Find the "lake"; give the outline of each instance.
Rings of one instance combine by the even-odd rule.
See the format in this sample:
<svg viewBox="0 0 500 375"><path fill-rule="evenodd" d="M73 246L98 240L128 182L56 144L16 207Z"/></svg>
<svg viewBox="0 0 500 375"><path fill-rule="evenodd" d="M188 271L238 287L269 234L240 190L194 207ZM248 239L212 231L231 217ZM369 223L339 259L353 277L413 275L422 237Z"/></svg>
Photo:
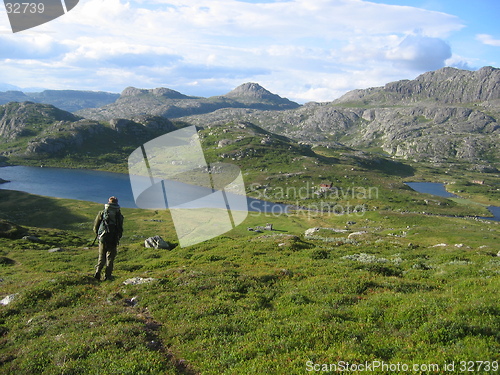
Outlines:
<svg viewBox="0 0 500 375"><path fill-rule="evenodd" d="M421 193L425 193L447 198L454 197L458 197L457 195L450 193L445 189L445 185L441 183L421 182L408 182L404 183L414 190ZM495 216L491 217L482 217L482 219L497 221L500 221L500 207L494 206L487 206L488 210Z"/></svg>
<svg viewBox="0 0 500 375"><path fill-rule="evenodd" d="M128 174L78 169L20 166L0 167L0 178L11 182L0 184L0 189L6 189L26 192L32 194L52 197L73 199L106 204L109 196L118 196L120 206L130 208L137 208L134 198ZM287 212L287 206L250 198L247 198L247 207L249 211L262 212L283 213ZM178 192L183 195L183 199L186 200L187 189L184 188ZM234 209L243 209L243 207L237 207Z"/></svg>
<svg viewBox="0 0 500 375"><path fill-rule="evenodd" d="M421 193L425 193L434 195L447 198L453 197L457 197L457 196L447 191L444 184L440 183L422 182L408 182L404 183L414 190Z"/></svg>

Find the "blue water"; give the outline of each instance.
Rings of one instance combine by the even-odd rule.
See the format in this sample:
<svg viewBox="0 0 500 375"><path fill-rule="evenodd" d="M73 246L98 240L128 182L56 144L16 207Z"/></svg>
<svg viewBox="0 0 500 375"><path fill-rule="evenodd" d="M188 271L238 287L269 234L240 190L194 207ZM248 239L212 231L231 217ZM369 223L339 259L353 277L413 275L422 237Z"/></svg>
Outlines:
<svg viewBox="0 0 500 375"><path fill-rule="evenodd" d="M445 190L445 185L441 183L421 182L409 182L405 184L414 190L421 193L425 193L447 198L454 197L459 197ZM496 221L500 221L500 207L494 206L487 206L488 210L493 214L493 217L481 217L484 219Z"/></svg>
<svg viewBox="0 0 500 375"><path fill-rule="evenodd" d="M447 198L454 197L458 197L453 194L446 191L444 184L440 183L422 182L409 182L405 184L414 190L421 193L425 193L434 195Z"/></svg>
<svg viewBox="0 0 500 375"><path fill-rule="evenodd" d="M0 167L0 178L11 182L0 184L0 189L14 190L44 196L73 199L105 204L110 196L118 197L120 206L130 208L137 208L134 198L128 174L77 169L19 166ZM287 206L267 202L250 198L247 198L247 206L249 211L262 212L283 213L287 212ZM189 192L184 188L178 193L183 195L184 200L190 200L184 196ZM162 208L152 206L150 208ZM240 206L234 209L242 209Z"/></svg>
<svg viewBox="0 0 500 375"><path fill-rule="evenodd" d="M136 208L128 176L125 174L77 169L51 168L46 168L22 166L10 166L0 168L0 178L11 181L0 185L0 189L6 189L26 192L33 194L52 197L65 198L88 201L100 203L106 203L110 196L118 196L121 207L127 207Z"/></svg>

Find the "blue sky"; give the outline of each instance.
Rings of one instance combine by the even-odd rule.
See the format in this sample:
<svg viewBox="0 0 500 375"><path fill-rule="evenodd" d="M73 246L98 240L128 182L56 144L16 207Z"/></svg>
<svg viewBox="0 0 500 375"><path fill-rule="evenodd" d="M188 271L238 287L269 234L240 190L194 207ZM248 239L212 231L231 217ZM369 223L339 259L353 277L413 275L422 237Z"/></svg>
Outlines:
<svg viewBox="0 0 500 375"><path fill-rule="evenodd" d="M120 92L127 86L143 88L168 87L186 94L202 96L222 95L244 82L257 82L273 92L301 103L312 101L332 101L351 89L379 86L399 79L412 79L425 72L447 66L474 70L486 65L500 67L500 28L495 18L500 14L500 3L496 0L412 0L408 1L380 0L158 0L80 0L79 4L69 13L48 23L13 35L4 8L0 4L0 91L10 85L22 88L75 89Z"/></svg>

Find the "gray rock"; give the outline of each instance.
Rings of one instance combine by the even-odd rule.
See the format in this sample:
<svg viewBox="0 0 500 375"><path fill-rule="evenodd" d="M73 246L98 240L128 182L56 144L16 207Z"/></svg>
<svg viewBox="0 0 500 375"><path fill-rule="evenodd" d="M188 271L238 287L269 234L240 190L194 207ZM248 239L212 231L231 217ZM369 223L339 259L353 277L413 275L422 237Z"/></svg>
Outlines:
<svg viewBox="0 0 500 375"><path fill-rule="evenodd" d="M60 252L64 251L64 249L59 247L57 248L53 248L48 250L49 253L53 253Z"/></svg>
<svg viewBox="0 0 500 375"><path fill-rule="evenodd" d="M171 249L171 245L160 237L161 236L153 236L155 237L150 237L146 239L144 244L146 248L165 249L169 250Z"/></svg>
<svg viewBox="0 0 500 375"><path fill-rule="evenodd" d="M225 146L229 145L233 143L233 141L228 139L223 139L218 142L218 148L221 148Z"/></svg>
<svg viewBox="0 0 500 375"><path fill-rule="evenodd" d="M41 242L41 241L38 237L31 235L26 235L28 236L23 236L22 239L33 242Z"/></svg>

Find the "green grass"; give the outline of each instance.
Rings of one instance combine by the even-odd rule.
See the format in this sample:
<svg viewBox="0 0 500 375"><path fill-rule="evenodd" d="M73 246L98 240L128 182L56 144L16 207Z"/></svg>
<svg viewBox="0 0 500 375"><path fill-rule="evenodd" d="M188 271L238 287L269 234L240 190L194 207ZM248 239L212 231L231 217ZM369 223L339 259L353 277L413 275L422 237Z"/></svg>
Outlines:
<svg viewBox="0 0 500 375"><path fill-rule="evenodd" d="M14 302L0 308L0 373L37 374L304 374L307 361L318 363L381 361L389 363L448 363L469 360L500 361L500 312L496 295L500 285L500 261L497 256L500 231L499 223L462 218L389 211L366 212L362 215L336 216L310 212L301 212L279 216L251 213L242 225L220 237L190 247L165 250L144 249L143 238L159 233L167 241L177 242L169 211L123 209L126 226L115 267L115 281L97 283L91 276L97 257L97 247L90 247L92 221L101 205L86 202L39 197L23 193L0 190L0 218L21 225L0 239L0 298L17 292ZM154 278L153 283L125 286L122 281L133 277ZM305 237L304 232L314 226L348 231L319 230L316 237ZM250 232L247 228L272 223L276 231ZM25 234L37 235L41 242L35 243L19 238ZM48 253L54 247L64 248L62 252ZM138 302L135 306L130 302L135 296Z"/></svg>

